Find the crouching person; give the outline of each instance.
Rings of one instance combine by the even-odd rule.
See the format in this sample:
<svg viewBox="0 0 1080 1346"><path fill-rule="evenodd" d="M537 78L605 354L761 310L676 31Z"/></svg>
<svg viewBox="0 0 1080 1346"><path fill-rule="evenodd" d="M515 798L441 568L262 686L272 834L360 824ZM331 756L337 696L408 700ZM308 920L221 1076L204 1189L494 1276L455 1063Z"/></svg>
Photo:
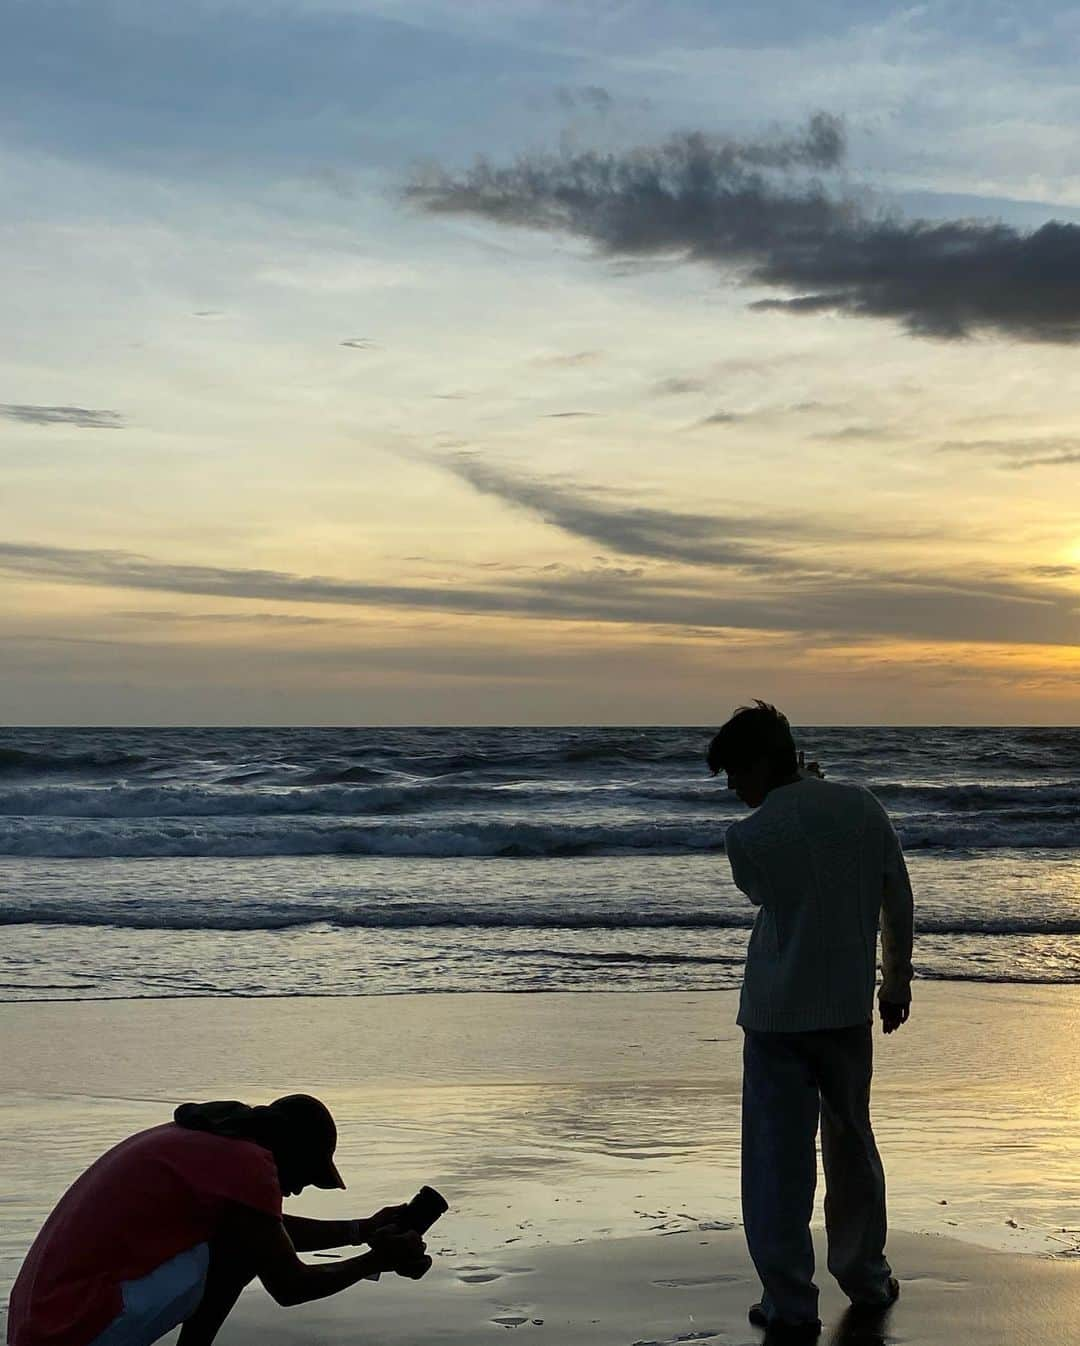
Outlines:
<svg viewBox="0 0 1080 1346"><path fill-rule="evenodd" d="M236 1102L187 1103L176 1109L173 1122L133 1135L99 1158L62 1197L29 1251L11 1294L8 1318L8 1346L148 1346L182 1323L178 1346L210 1346L245 1285L257 1277L279 1305L295 1305L332 1295L384 1270L418 1280L432 1264L419 1235L395 1228L406 1207L389 1207L366 1219L327 1221L282 1215L282 1199L309 1187L345 1188L334 1162L336 1127L327 1107L308 1095L291 1095L257 1108ZM364 1244L369 1252L323 1265L305 1265L297 1252Z"/></svg>

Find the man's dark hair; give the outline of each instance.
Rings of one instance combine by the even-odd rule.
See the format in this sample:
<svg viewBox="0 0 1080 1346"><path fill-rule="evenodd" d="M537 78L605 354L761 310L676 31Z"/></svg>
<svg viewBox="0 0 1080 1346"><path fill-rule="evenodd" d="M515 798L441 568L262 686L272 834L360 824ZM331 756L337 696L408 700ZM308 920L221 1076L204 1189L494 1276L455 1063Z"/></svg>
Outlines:
<svg viewBox="0 0 1080 1346"><path fill-rule="evenodd" d="M781 780L795 773L798 765L795 746L788 719L772 705L757 699L753 706L740 707L711 740L707 753L708 767L715 774L730 770L741 771L749 769L755 761L764 758L769 761L772 778Z"/></svg>

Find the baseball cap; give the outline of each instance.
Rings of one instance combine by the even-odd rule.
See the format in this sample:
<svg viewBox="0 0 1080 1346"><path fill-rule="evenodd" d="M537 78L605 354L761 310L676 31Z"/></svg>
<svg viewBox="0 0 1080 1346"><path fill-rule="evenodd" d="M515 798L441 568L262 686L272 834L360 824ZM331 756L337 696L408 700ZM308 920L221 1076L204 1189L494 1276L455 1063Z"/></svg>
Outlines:
<svg viewBox="0 0 1080 1346"><path fill-rule="evenodd" d="M303 1166L309 1184L324 1189L346 1189L333 1157L337 1142L337 1128L331 1113L324 1103L310 1095L295 1094L278 1098L268 1105L268 1112L273 1119L273 1126L281 1144L290 1151Z"/></svg>

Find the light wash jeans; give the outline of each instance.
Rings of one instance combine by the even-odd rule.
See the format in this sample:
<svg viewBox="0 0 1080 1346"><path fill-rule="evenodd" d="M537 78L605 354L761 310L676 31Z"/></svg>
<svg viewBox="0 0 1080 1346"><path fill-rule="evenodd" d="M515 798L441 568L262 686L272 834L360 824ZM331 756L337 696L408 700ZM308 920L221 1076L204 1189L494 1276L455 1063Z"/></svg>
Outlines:
<svg viewBox="0 0 1080 1346"><path fill-rule="evenodd" d="M209 1266L210 1254L208 1244L202 1243L173 1257L142 1278L122 1283L123 1310L90 1346L150 1346L193 1314L203 1296Z"/></svg>
<svg viewBox="0 0 1080 1346"><path fill-rule="evenodd" d="M815 1259L810 1229L817 1175L816 1136L820 1116L829 1270L852 1301L870 1304L886 1301L891 1270L884 1254L887 1226L884 1172L871 1126L869 1106L872 1071L872 1024L800 1033L745 1032L742 1131L742 1195L745 1232L750 1254L763 1286L763 1307L768 1317L791 1323L811 1322L818 1317L818 1289L814 1283Z"/></svg>

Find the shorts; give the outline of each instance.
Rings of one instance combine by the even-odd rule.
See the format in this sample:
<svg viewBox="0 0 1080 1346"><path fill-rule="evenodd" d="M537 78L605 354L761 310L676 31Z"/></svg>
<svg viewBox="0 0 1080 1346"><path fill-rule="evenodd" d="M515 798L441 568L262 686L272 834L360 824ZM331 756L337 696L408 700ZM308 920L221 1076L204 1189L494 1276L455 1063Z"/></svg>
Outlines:
<svg viewBox="0 0 1080 1346"><path fill-rule="evenodd" d="M123 1310L90 1346L150 1346L193 1314L201 1302L205 1288L210 1256L208 1244L202 1243L171 1258L143 1277L122 1283Z"/></svg>

